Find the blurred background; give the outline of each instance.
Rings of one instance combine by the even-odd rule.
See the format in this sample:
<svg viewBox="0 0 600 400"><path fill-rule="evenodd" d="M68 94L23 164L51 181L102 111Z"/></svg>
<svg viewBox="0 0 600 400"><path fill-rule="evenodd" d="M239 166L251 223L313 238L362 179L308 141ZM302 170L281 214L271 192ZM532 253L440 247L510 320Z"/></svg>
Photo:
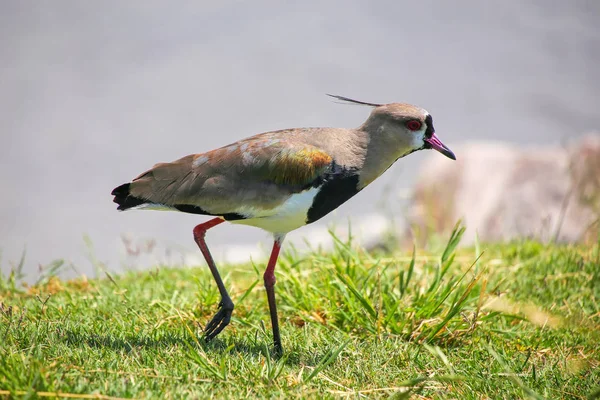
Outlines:
<svg viewBox="0 0 600 400"><path fill-rule="evenodd" d="M566 143L600 127L600 3L596 0L551 1L541 0L477 1L330 1L326 2L224 1L107 1L97 2L63 1L43 2L18 0L0 2L0 243L2 272L7 273L26 249L24 271L35 277L39 266L63 258L79 273L91 274L96 262L116 272L129 266L137 252L151 254L151 262L178 262L197 252L190 230L205 218L188 214L149 212L117 213L109 191L157 163L208 150L260 132L291 127L318 126L353 127L360 125L371 111L366 107L337 104L323 94L332 93L372 102L410 102L424 107L433 115L438 136L461 157L460 145L482 140L504 141L516 148L530 149ZM318 238L331 223L345 227L348 219L373 228L388 221L382 209L392 204L400 216L405 208L400 205L420 176L418 170L427 157L437 155L447 170L457 165L432 152L421 152L401 160L380 179L327 218L290 236L300 246L304 237ZM208 240L218 258L236 261L271 245L269 234L244 226L223 226L211 231Z"/></svg>

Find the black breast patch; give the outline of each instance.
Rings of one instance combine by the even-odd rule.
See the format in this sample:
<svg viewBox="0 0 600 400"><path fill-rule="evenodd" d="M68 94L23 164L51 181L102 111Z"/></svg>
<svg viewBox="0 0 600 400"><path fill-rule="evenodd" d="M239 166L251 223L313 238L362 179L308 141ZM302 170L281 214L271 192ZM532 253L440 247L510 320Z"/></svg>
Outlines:
<svg viewBox="0 0 600 400"><path fill-rule="evenodd" d="M312 187L320 187L319 191L315 197L307 215L306 223L309 224L318 220L332 211L348 200L358 192L359 176L355 168L347 168L339 165L334 161L326 173L313 183Z"/></svg>

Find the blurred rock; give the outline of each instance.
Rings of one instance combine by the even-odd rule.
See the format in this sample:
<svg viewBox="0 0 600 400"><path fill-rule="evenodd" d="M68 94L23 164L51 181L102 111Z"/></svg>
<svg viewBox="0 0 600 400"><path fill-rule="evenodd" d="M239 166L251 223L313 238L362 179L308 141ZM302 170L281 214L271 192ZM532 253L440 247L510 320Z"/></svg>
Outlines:
<svg viewBox="0 0 600 400"><path fill-rule="evenodd" d="M535 238L542 241L579 242L596 237L600 212L600 134L590 134L564 147L524 147L502 143L486 142L469 144L455 150L458 159L455 163L434 153L423 165L409 208L409 222L412 234L422 245L432 233L444 233L450 230L458 219L462 219L468 228L463 243L472 243L476 233L481 241L500 241L524 237Z"/></svg>

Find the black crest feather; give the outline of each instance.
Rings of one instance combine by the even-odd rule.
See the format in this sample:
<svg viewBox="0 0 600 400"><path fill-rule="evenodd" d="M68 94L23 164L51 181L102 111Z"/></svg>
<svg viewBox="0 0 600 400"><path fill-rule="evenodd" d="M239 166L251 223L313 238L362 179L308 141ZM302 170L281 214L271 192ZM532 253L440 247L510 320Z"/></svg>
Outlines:
<svg viewBox="0 0 600 400"><path fill-rule="evenodd" d="M329 94L325 94L327 95L342 101L361 105L365 105L374 107L378 107L382 105L383 104L379 104L366 102L356 100L341 96L337 95Z"/></svg>

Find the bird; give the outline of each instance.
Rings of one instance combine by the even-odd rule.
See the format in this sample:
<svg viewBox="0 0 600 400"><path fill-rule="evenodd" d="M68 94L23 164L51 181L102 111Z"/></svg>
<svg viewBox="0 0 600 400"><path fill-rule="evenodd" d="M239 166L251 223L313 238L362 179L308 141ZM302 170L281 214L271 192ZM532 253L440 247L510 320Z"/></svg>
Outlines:
<svg viewBox="0 0 600 400"><path fill-rule="evenodd" d="M287 233L317 221L353 197L381 175L399 159L419 150L432 149L455 161L457 157L436 135L431 114L422 108L404 103L377 104L357 100L342 96L327 94L340 102L371 107L370 114L364 123L357 128L295 128L262 133L204 153L192 154L171 162L157 164L131 181L115 188L111 193L119 211L142 209L169 210L213 217L193 228L193 236L213 276L221 297L217 312L205 327L203 335L206 341L213 340L230 322L234 304L222 280L205 240L206 231L224 222L247 225L263 229L273 235L273 246L263 277L269 308L275 354L282 355L282 349L274 287L276 282L275 269L280 250Z"/></svg>

